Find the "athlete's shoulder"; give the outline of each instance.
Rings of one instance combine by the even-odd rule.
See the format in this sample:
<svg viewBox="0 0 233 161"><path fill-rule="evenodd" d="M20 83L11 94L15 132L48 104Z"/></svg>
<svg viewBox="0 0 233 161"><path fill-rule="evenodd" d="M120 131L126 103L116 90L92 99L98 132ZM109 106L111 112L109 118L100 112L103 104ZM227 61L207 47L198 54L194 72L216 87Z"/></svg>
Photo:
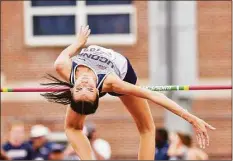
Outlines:
<svg viewBox="0 0 233 161"><path fill-rule="evenodd" d="M113 92L112 89L112 85L119 82L119 81L123 81L114 73L111 73L107 75L104 81L102 89L103 92Z"/></svg>

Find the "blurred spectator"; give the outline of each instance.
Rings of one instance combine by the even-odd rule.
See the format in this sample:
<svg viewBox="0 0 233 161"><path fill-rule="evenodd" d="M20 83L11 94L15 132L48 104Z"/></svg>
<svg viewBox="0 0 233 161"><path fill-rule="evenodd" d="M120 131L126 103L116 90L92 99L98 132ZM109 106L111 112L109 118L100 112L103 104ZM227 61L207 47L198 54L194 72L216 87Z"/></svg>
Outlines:
<svg viewBox="0 0 233 161"><path fill-rule="evenodd" d="M0 158L0 160L10 160L10 157L9 159L5 152L1 149Z"/></svg>
<svg viewBox="0 0 233 161"><path fill-rule="evenodd" d="M187 158L188 148L185 144L185 135L181 133L177 132L178 133L171 133L170 138L170 145L168 151L168 155L170 158L170 160L186 160Z"/></svg>
<svg viewBox="0 0 233 161"><path fill-rule="evenodd" d="M181 160L179 159L188 160L208 160L208 155L202 150L192 145L192 140L191 136L187 134L177 133L177 135L175 135L171 136L171 147L170 145L169 150L168 154L169 154L171 158L169 159L174 160Z"/></svg>
<svg viewBox="0 0 233 161"><path fill-rule="evenodd" d="M166 129L162 128L156 128L156 151L154 160L169 160L169 157L167 153L168 151L169 146L168 141L168 133Z"/></svg>
<svg viewBox="0 0 233 161"><path fill-rule="evenodd" d="M189 149L188 148L187 158L185 159L190 160L208 160L208 155L202 150L201 149L196 147L192 145L192 139L190 135L184 135L184 143Z"/></svg>
<svg viewBox="0 0 233 161"><path fill-rule="evenodd" d="M74 150L70 144L69 144L65 150L64 153L64 159L67 160L80 160L80 158L79 158Z"/></svg>
<svg viewBox="0 0 233 161"><path fill-rule="evenodd" d="M9 140L4 144L3 145L2 149L3 149L7 156L8 157L13 160L31 160L32 158L32 150L33 152L31 145L26 142L25 139L25 135L24 124L22 123L13 123L9 135Z"/></svg>
<svg viewBox="0 0 233 161"><path fill-rule="evenodd" d="M47 139L47 137L49 133L50 132L48 128L42 125L34 125L31 129L31 138L30 142L32 146L34 151L33 155L33 159L36 160L48 160L49 153L51 152L52 146L53 143L49 142Z"/></svg>
<svg viewBox="0 0 233 161"><path fill-rule="evenodd" d="M111 157L111 149L110 145L106 140L99 138L98 138L95 126L94 125L89 123L89 124L86 125L88 135L87 136L91 144L93 151L93 158L96 160L109 160Z"/></svg>
<svg viewBox="0 0 233 161"><path fill-rule="evenodd" d="M62 144L58 144L54 143L53 145L52 143L51 153L50 151L49 158L47 159L52 160L64 160L64 153L63 152L65 148L64 147Z"/></svg>

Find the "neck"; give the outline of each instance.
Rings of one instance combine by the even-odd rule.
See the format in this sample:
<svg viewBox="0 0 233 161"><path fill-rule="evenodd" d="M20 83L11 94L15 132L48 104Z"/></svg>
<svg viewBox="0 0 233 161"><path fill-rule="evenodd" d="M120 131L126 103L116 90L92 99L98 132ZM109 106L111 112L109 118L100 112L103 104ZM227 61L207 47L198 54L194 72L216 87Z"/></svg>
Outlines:
<svg viewBox="0 0 233 161"><path fill-rule="evenodd" d="M76 75L79 75L83 73L89 73L93 72L91 69L85 66L79 65L81 66L78 66L76 71Z"/></svg>
<svg viewBox="0 0 233 161"><path fill-rule="evenodd" d="M80 76L84 74L87 74L93 77L96 82L97 82L97 79L95 74L93 70L85 66L79 66L77 69L75 75L76 73L76 79Z"/></svg>

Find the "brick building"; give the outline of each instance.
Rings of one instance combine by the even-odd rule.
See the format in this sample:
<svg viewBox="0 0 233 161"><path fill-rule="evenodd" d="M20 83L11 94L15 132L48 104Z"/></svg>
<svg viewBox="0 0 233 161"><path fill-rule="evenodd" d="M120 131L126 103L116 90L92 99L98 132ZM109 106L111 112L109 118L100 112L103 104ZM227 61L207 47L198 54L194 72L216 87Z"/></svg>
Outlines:
<svg viewBox="0 0 233 161"><path fill-rule="evenodd" d="M29 10L27 13L25 5L23 1L5 1L1 3L1 72L5 79L1 84L13 87L38 86L46 72L55 74L53 67L53 63L57 56L64 48L64 42L56 42L63 44L59 46L52 45L46 46L39 40L27 37L28 27L24 25L30 22L24 20L28 18ZM197 37L198 79L200 83L207 84L231 84L231 2L219 2L215 1L209 2L203 2L197 1ZM87 117L96 123L100 136L109 141L112 147L113 159L136 159L139 140L136 127L131 117L118 100L111 97L107 97L102 100L96 115ZM38 93L23 93L21 94L9 93L2 95L1 108L1 141L5 141L9 125L13 120L18 119L25 122L29 131L30 126L36 123L42 123L48 125L52 131L62 131L63 127L65 108L64 106L49 103L42 99ZM209 132L211 141L209 146L206 150L211 159L231 159L231 130L231 121L232 117L231 112L231 93L228 91L213 92L206 91L197 93L197 97L193 98L192 111L199 116L217 128L217 131ZM125 39L125 44L117 43L118 37L110 44L100 41L104 46L115 49L129 58L138 74L139 80L143 85L147 84L149 78L148 57L148 24L148 3L145 1L133 1L134 8L129 10L129 14L134 16L132 20L136 27L132 29L133 37L129 34ZM163 126L164 120L164 109L150 103L154 119L156 126ZM90 42L97 43L99 39L93 36ZM37 10L32 10L30 14L36 14ZM63 39L67 39L66 43L71 41L68 37ZM50 41L56 41L54 38Z"/></svg>

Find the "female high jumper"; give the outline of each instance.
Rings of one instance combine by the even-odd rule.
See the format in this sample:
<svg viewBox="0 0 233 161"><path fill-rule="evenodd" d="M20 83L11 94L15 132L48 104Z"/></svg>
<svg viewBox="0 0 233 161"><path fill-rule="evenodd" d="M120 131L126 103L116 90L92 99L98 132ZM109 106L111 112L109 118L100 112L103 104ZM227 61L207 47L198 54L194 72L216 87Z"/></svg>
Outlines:
<svg viewBox="0 0 233 161"><path fill-rule="evenodd" d="M54 66L57 72L65 81L62 81L51 75L49 75L49 79L53 82L41 84L52 87L57 86L70 88L71 89L66 91L48 92L41 95L49 101L66 105L71 104L67 109L65 121L65 132L69 141L79 157L83 160L92 160L92 152L90 144L87 138L82 131L85 119L87 115L95 113L96 109L98 108L99 98L103 96L107 93L113 96L118 96L130 113L135 121L140 135L140 142L138 156L138 160L153 160L155 152L155 126L147 100L149 100L156 104L160 105L189 122L193 127L196 133L197 139L200 147L205 148L205 145L209 145L209 138L207 133L207 129L215 130L216 129L201 119L193 115L184 109L161 93L142 88L137 83L137 76L128 59L115 51L94 45L84 47L90 34L89 26L80 28L77 38L72 44L63 50L55 61Z"/></svg>

